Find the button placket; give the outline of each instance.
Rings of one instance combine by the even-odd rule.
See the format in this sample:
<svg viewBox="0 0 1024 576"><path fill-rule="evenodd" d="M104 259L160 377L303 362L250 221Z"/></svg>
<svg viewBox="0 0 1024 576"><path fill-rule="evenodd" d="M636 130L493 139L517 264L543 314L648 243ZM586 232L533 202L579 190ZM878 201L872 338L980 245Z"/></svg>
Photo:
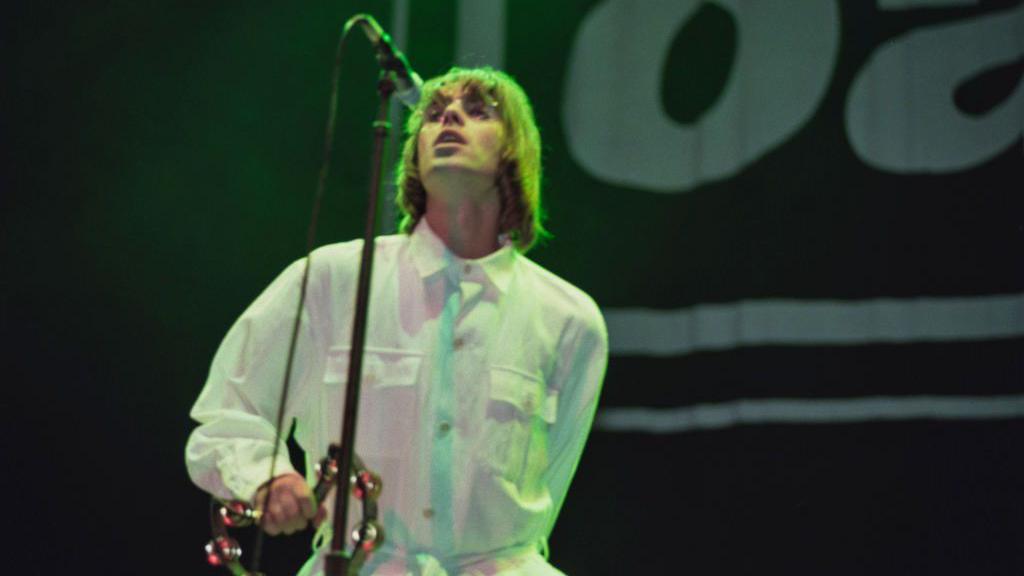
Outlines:
<svg viewBox="0 0 1024 576"><path fill-rule="evenodd" d="M455 333L461 313L463 295L459 281L449 288L444 307L439 318L438 350L439 354L432 381L431 402L427 412L438 432L425 437L434 439L430 448L430 489L429 500L423 510L424 519L431 521L434 541L440 550L450 550L454 545L453 490L451 473L453 460L453 435L449 433L455 405L454 390ZM442 429L448 424L449 430Z"/></svg>

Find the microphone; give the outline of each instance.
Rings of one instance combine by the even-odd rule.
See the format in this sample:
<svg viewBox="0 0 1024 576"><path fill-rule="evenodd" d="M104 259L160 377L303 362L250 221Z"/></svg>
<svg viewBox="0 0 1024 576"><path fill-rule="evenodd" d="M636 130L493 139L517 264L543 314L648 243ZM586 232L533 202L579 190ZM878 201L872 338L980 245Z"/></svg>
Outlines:
<svg viewBox="0 0 1024 576"><path fill-rule="evenodd" d="M394 95L403 104L410 109L414 109L420 98L420 90L423 82L419 75L413 70L405 56L393 43L391 38L370 14L358 14L349 20L349 25L354 22L359 24L375 49L378 62L383 69L394 72L396 85Z"/></svg>

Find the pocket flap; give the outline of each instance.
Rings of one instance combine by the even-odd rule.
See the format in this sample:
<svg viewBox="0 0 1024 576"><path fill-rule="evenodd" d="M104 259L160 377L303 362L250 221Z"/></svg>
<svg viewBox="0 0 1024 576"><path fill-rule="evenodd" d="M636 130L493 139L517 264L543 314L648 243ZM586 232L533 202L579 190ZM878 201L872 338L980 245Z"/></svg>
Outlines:
<svg viewBox="0 0 1024 576"><path fill-rule="evenodd" d="M557 391L548 391L542 381L517 370L499 367L492 367L490 371L490 399L501 401L512 405L525 415L532 416L538 416L548 423L554 423L557 415Z"/></svg>
<svg viewBox="0 0 1024 576"><path fill-rule="evenodd" d="M414 351L371 347L365 347L363 359L362 381L364 385L380 388L392 386L410 386L416 384L422 360L422 354ZM330 385L339 385L347 381L350 357L350 348L346 346L329 349L323 382Z"/></svg>

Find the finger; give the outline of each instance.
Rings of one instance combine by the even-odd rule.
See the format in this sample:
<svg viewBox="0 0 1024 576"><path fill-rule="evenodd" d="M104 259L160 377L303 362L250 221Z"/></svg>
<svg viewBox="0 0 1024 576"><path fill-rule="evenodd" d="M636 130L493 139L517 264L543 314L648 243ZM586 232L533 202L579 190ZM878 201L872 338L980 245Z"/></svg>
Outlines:
<svg viewBox="0 0 1024 576"><path fill-rule="evenodd" d="M288 506L289 520L293 518L304 518L304 514L302 504L302 497L291 491L288 495L281 499Z"/></svg>
<svg viewBox="0 0 1024 576"><path fill-rule="evenodd" d="M286 534L290 534L302 531L306 528L308 524L307 520L301 517L297 517L290 522L286 531Z"/></svg>
<svg viewBox="0 0 1024 576"><path fill-rule="evenodd" d="M312 493L308 485L302 477L296 475L289 478L291 481L289 486L291 495L294 497L299 512L304 518L309 519L313 518L315 514L315 504Z"/></svg>
<svg viewBox="0 0 1024 576"><path fill-rule="evenodd" d="M279 524L273 521L272 517L268 515L265 519L262 525L264 531L268 534L272 536L276 536L281 532L281 528Z"/></svg>
<svg viewBox="0 0 1024 576"><path fill-rule="evenodd" d="M257 492L256 503L258 508L266 507L265 519L262 523L264 529L269 535L290 534L303 526L295 519L301 519L301 506L295 494L296 491L302 492L305 487L305 481L298 474L288 474L276 478Z"/></svg>
<svg viewBox="0 0 1024 576"><path fill-rule="evenodd" d="M259 489L253 499L253 503L256 510L262 511L266 508L267 502L267 491L266 487L264 487Z"/></svg>
<svg viewBox="0 0 1024 576"><path fill-rule="evenodd" d="M317 508L311 494L306 494L297 499L300 506L302 516L306 519L311 519L315 517L317 513Z"/></svg>
<svg viewBox="0 0 1024 576"><path fill-rule="evenodd" d="M302 530L306 521L300 516L292 516L281 523L280 529L286 536Z"/></svg>
<svg viewBox="0 0 1024 576"><path fill-rule="evenodd" d="M282 483L282 478L278 477L263 486L259 488L253 500L255 507L259 510L270 510L270 504L277 499L281 489Z"/></svg>
<svg viewBox="0 0 1024 576"><path fill-rule="evenodd" d="M266 515L266 520L264 525L268 532L271 532L271 528L275 530L275 533L279 532L286 519L281 508L279 501L275 500L270 502Z"/></svg>
<svg viewBox="0 0 1024 576"><path fill-rule="evenodd" d="M318 508L315 518L313 520L313 526L318 529L322 523L325 519L327 514L326 507L321 504Z"/></svg>
<svg viewBox="0 0 1024 576"><path fill-rule="evenodd" d="M295 499L296 504L298 508L298 513L306 520L312 519L315 515L316 511L316 505L314 497L306 482L302 479L298 478L292 494Z"/></svg>

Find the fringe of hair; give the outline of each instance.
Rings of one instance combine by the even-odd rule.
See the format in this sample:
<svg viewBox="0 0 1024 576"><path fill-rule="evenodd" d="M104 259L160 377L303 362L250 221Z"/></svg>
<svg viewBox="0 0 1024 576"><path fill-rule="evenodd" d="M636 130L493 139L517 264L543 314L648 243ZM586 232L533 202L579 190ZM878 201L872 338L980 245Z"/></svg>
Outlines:
<svg viewBox="0 0 1024 576"><path fill-rule="evenodd" d="M505 130L505 143L496 180L500 203L499 232L507 235L520 253L526 253L540 241L550 236L542 224L544 215L541 204L541 177L542 173L540 136L528 97L516 81L507 74L489 67L467 69L455 67L445 74L429 81L424 85L420 102L410 115L406 123L406 135L396 173L397 190L396 203L401 215L399 231L410 234L426 211L427 193L419 177L418 160L418 140L425 110L431 103L438 90L454 84L475 88L495 99Z"/></svg>

